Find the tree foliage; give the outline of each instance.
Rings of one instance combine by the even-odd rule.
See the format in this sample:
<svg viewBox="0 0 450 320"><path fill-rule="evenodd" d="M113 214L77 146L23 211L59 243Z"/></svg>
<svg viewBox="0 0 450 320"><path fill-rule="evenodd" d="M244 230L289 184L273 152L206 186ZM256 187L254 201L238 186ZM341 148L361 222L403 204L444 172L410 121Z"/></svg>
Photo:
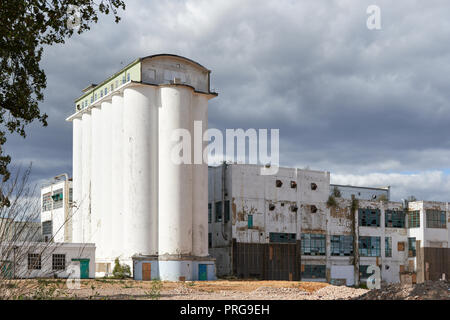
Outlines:
<svg viewBox="0 0 450 320"><path fill-rule="evenodd" d="M114 14L116 24L120 19L116 10L125 9L125 3L121 0L101 0L99 4L91 0L1 0L0 5L0 20L2 25L0 29L0 175L4 181L8 180L10 175L7 167L12 158L4 152L7 132L18 134L25 138L26 134L25 127L35 120L39 121L43 126L47 126L47 115L39 110L39 102L44 100L43 91L46 87L46 78L45 73L40 67L44 46L63 43L75 33L80 34L90 29L90 24L98 22L98 14Z"/></svg>

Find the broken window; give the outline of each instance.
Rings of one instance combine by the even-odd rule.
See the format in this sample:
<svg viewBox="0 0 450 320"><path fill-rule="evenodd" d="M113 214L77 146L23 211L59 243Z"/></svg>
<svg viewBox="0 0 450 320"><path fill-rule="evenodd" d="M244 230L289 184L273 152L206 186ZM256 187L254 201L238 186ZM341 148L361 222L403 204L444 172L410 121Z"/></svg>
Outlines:
<svg viewBox="0 0 450 320"><path fill-rule="evenodd" d="M392 238L390 237L385 237L385 257L392 257Z"/></svg>
<svg viewBox="0 0 450 320"><path fill-rule="evenodd" d="M408 256L411 257L415 257L416 255L416 238L414 237L409 237L408 240Z"/></svg>
<svg viewBox="0 0 450 320"><path fill-rule="evenodd" d="M326 278L326 266L324 265L303 265L302 267L301 274L301 278L304 279L322 279Z"/></svg>
<svg viewBox="0 0 450 320"><path fill-rule="evenodd" d="M49 192L50 193L45 193L42 197L42 210L43 212L48 211L52 209L52 204L51 193Z"/></svg>
<svg viewBox="0 0 450 320"><path fill-rule="evenodd" d="M290 182L291 188L296 188L297 187L297 183L294 181L292 181Z"/></svg>
<svg viewBox="0 0 450 320"><path fill-rule="evenodd" d="M281 243L295 243L296 241L296 234L294 233L274 233L272 231L269 235L270 242Z"/></svg>
<svg viewBox="0 0 450 320"><path fill-rule="evenodd" d="M215 221L217 222L221 222L222 220L222 201L219 201L215 203Z"/></svg>
<svg viewBox="0 0 450 320"><path fill-rule="evenodd" d="M353 255L353 236L339 235L335 235L331 236L331 255L334 256L349 256Z"/></svg>
<svg viewBox="0 0 450 320"><path fill-rule="evenodd" d="M281 180L276 180L276 187L280 188L282 185L283 184Z"/></svg>
<svg viewBox="0 0 450 320"><path fill-rule="evenodd" d="M39 254L28 253L28 270L40 270L41 268L41 255Z"/></svg>
<svg viewBox="0 0 450 320"><path fill-rule="evenodd" d="M386 210L385 213L385 227L398 228L405 228L405 214L403 211L393 210Z"/></svg>
<svg viewBox="0 0 450 320"><path fill-rule="evenodd" d="M253 215L250 215L249 213L248 218L248 229L252 229L253 227Z"/></svg>
<svg viewBox="0 0 450 320"><path fill-rule="evenodd" d="M325 255L326 253L326 236L322 234L302 234L301 237L301 251L302 255L309 255L313 256L318 255Z"/></svg>
<svg viewBox="0 0 450 320"><path fill-rule="evenodd" d="M419 228L420 226L420 211L418 210L414 211L409 212L408 217L408 228Z"/></svg>
<svg viewBox="0 0 450 320"><path fill-rule="evenodd" d="M377 257L381 256L380 237L370 236L364 236L359 238L359 252L360 256L365 257Z"/></svg>
<svg viewBox="0 0 450 320"><path fill-rule="evenodd" d="M66 258L66 255L64 254L53 254L52 257L52 270L65 270L66 268L65 262Z"/></svg>
<svg viewBox="0 0 450 320"><path fill-rule="evenodd" d="M211 223L212 221L212 204L210 203L208 203L208 223Z"/></svg>
<svg viewBox="0 0 450 320"><path fill-rule="evenodd" d="M373 271L370 273L367 272L369 265L360 265L359 268L360 281L363 282L369 278L373 273Z"/></svg>
<svg viewBox="0 0 450 320"><path fill-rule="evenodd" d="M230 201L228 200L226 200L224 204L224 211L225 209L224 217L224 221L227 222L230 220Z"/></svg>
<svg viewBox="0 0 450 320"><path fill-rule="evenodd" d="M269 210L272 211L275 209L275 205L271 203L269 205Z"/></svg>
<svg viewBox="0 0 450 320"><path fill-rule="evenodd" d="M368 209L370 208L362 209L360 208L358 211L359 222L359 226L379 227L380 225L380 210L378 209Z"/></svg>
<svg viewBox="0 0 450 320"><path fill-rule="evenodd" d="M445 211L435 210L426 210L426 218L427 228L446 228L446 213Z"/></svg>
<svg viewBox="0 0 450 320"><path fill-rule="evenodd" d="M311 183L311 190L317 190L318 187L316 183Z"/></svg>
<svg viewBox="0 0 450 320"><path fill-rule="evenodd" d="M316 213L318 210L316 206L315 205L311 205L310 207L311 211L311 213Z"/></svg>
<svg viewBox="0 0 450 320"><path fill-rule="evenodd" d="M53 200L53 209L63 208L63 189L61 188L54 191L53 192L52 198Z"/></svg>

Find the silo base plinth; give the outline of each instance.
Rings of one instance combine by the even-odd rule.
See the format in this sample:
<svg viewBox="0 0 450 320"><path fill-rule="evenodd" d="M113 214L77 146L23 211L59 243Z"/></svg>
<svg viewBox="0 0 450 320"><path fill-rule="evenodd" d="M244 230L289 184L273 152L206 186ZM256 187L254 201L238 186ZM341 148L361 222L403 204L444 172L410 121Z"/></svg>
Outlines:
<svg viewBox="0 0 450 320"><path fill-rule="evenodd" d="M133 276L135 280L152 280L156 279L164 281L205 281L216 280L216 272L215 259L210 257L180 256L167 255L161 256L155 256L135 255L132 257L133 261Z"/></svg>

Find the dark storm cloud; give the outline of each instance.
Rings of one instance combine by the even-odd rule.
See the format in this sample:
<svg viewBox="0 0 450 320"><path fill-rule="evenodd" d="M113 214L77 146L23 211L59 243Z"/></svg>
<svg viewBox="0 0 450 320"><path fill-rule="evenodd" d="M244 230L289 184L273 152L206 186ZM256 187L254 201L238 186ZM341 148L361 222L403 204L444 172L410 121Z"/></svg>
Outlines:
<svg viewBox="0 0 450 320"><path fill-rule="evenodd" d="M210 102L209 126L219 128L280 128L281 165L330 170L339 183L377 184L392 184L397 198L412 193L419 197L445 200L450 188L448 176L441 171L447 170L450 155L449 124L450 25L448 21L450 5L447 1L287 1L129 1L121 23L115 25L110 17L104 17L90 32L72 39L64 45L47 48L43 64L48 76L48 88L42 109L50 115L50 126L44 130L34 125L27 140L12 138L7 148L19 161L33 160L35 179L47 178L63 171L71 172L71 124L63 120L73 112L73 101L89 83L101 81L137 57L164 52L179 54L194 59L212 70L212 87L219 89L220 96ZM368 31L366 8L374 3L381 8L381 30ZM414 180L422 187L410 187Z"/></svg>

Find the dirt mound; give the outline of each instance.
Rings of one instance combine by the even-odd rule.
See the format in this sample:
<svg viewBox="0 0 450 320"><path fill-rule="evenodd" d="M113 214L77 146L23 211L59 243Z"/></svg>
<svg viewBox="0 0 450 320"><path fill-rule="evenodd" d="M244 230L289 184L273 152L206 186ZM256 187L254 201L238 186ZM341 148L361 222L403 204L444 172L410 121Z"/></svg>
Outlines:
<svg viewBox="0 0 450 320"><path fill-rule="evenodd" d="M392 284L380 287L381 289L372 290L357 298L357 300L450 300L450 283L447 281L427 281L423 283L414 285L404 284Z"/></svg>

